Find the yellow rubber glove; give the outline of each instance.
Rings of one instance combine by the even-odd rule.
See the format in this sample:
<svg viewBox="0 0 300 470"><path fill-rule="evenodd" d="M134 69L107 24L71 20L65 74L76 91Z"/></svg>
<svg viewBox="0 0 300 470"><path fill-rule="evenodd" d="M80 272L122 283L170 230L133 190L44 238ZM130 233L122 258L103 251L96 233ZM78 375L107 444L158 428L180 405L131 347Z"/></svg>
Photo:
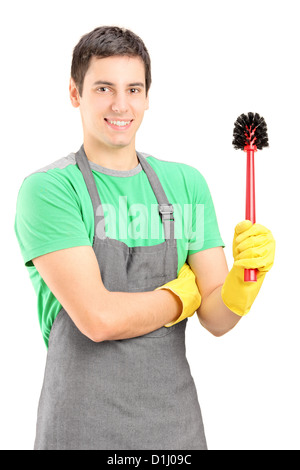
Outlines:
<svg viewBox="0 0 300 470"><path fill-rule="evenodd" d="M233 242L233 251L234 263L232 268L228 275L222 288L221 294L224 304L232 311L240 316L246 315L249 311L260 289L266 274L271 268L274 262L275 250L275 241L271 232L265 227L259 224L252 224L251 221L246 220L236 225ZM257 282L244 282L244 268L249 269L258 269L257 274Z"/></svg>
<svg viewBox="0 0 300 470"><path fill-rule="evenodd" d="M192 316L199 307L201 303L201 296L198 289L196 282L195 276L193 272L187 263L185 263L180 270L177 278L154 290L165 289L170 290L178 296L182 302L183 308L181 315L175 320L165 325L167 327L173 326L175 324L180 322L186 318Z"/></svg>

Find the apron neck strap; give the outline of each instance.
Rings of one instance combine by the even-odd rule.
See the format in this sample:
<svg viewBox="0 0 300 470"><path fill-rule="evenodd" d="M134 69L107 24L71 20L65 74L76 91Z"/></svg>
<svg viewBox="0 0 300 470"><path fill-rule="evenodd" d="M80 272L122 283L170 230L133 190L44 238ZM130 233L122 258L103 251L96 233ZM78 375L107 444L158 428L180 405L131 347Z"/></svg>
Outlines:
<svg viewBox="0 0 300 470"><path fill-rule="evenodd" d="M158 210L161 217L164 228L165 240L174 240L174 208L169 202L157 175L144 156L137 152L137 156L141 165L147 176L158 203ZM76 162L83 176L92 202L94 213L95 227L94 240L96 236L96 229L98 226L97 237L103 239L107 238L105 232L105 226L103 222L104 216L103 208L100 197L90 165L84 149L83 144L75 155Z"/></svg>

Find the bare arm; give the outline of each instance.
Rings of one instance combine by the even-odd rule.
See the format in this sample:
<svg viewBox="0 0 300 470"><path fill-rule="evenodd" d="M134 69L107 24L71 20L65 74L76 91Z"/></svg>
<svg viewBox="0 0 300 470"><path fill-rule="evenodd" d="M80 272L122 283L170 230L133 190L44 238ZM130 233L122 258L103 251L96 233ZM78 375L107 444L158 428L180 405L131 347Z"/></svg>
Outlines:
<svg viewBox="0 0 300 470"><path fill-rule="evenodd" d="M170 291L165 290L137 293L113 292L108 291L103 284L97 259L91 246L78 246L49 253L33 259L33 263L41 276L51 291L64 308L80 331L95 342L109 340L129 338L142 335L153 331L178 318L182 310L182 304L178 297Z"/></svg>
<svg viewBox="0 0 300 470"><path fill-rule="evenodd" d="M241 318L226 307L222 300L221 293L222 287L228 273L228 268L223 248L221 247L215 247L188 256L188 262L196 277L197 284L202 297L202 301L197 313L199 320L203 326L215 336L222 336L234 327Z"/></svg>

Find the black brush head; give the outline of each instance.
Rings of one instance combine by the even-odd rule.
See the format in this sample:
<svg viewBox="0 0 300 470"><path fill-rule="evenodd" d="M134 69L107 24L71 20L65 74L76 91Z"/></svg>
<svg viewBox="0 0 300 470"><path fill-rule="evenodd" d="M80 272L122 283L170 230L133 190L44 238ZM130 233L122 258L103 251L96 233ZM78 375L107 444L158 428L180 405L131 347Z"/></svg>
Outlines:
<svg viewBox="0 0 300 470"><path fill-rule="evenodd" d="M240 149L244 150L245 146L255 146L260 150L264 148L269 146L268 140L267 127L266 123L263 117L256 113L249 112L248 114L243 114L238 117L234 125L233 138L233 145L235 149Z"/></svg>

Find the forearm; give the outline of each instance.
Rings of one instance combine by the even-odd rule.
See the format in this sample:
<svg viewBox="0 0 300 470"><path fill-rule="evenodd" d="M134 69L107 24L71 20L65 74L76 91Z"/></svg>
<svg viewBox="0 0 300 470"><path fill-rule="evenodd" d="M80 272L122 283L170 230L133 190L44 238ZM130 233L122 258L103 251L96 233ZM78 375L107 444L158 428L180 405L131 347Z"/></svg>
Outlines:
<svg viewBox="0 0 300 470"><path fill-rule="evenodd" d="M114 340L130 338L143 335L153 331L178 318L182 311L182 304L179 298L175 294L168 290L163 289L155 291L134 293L118 292L111 292L107 291L105 297L101 315L102 319L104 335L100 335L101 340Z"/></svg>
<svg viewBox="0 0 300 470"><path fill-rule="evenodd" d="M237 315L229 309L226 306L223 302L221 295L222 286L218 286L210 295L203 299L201 305L197 311L198 318L202 325L211 333L216 336L222 336L233 328L239 321L241 317Z"/></svg>

